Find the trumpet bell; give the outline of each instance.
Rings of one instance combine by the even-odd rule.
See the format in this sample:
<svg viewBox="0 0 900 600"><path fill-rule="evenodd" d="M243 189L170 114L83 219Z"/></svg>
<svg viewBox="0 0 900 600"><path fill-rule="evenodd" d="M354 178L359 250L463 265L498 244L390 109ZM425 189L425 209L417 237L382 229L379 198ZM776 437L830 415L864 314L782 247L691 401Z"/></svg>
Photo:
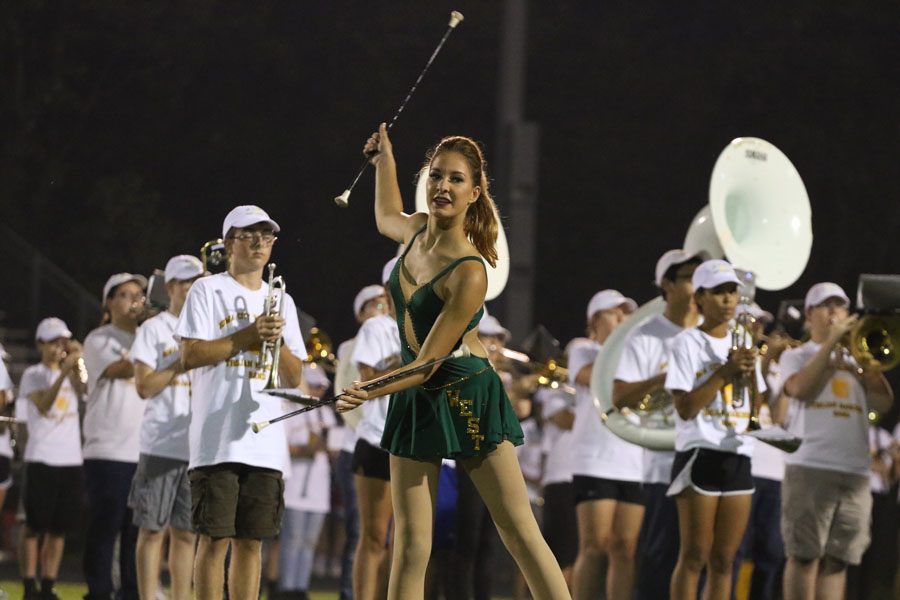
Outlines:
<svg viewBox="0 0 900 600"><path fill-rule="evenodd" d="M206 242L200 249L200 256L204 271L213 272L218 272L225 263L225 250L224 243L222 239L217 238Z"/></svg>
<svg viewBox="0 0 900 600"><path fill-rule="evenodd" d="M510 255L506 235L501 221L495 209L494 215L498 226L498 235L496 243L496 248L498 256L496 267L492 267L485 261L485 266L487 271L488 283L485 301L491 301L501 294L508 280L510 265ZM427 180L428 168L426 165L419 173L416 186L416 212L429 213L429 208L427 194Z"/></svg>
<svg viewBox="0 0 900 600"><path fill-rule="evenodd" d="M900 316L866 315L852 331L850 337L849 349L853 357L859 365L867 365L880 371L887 371L896 367L900 362Z"/></svg>

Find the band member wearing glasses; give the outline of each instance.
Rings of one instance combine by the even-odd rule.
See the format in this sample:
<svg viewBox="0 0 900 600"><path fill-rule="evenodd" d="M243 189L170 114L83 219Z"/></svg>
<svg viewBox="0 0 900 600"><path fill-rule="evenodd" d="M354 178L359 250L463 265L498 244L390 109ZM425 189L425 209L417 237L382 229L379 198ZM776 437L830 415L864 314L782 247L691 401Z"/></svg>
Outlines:
<svg viewBox="0 0 900 600"><path fill-rule="evenodd" d="M192 524L199 537L194 578L196 596L201 600L222 598L225 556L230 543L229 597L233 599L254 599L258 596L261 565L261 539L277 535L284 506L282 474L290 467L284 427L280 422L255 435L249 427L252 422L268 420L281 414L282 401L261 391L270 375L272 356L261 356L261 343L268 342L270 348L283 336L279 354L281 386L297 387L301 380L301 357L307 356L299 326L296 306L290 295L284 294L283 317L278 317L278 306L269 306L270 289L263 277L279 227L259 206L238 206L226 215L222 231L228 263L227 271L197 280L189 292L175 332L181 339L182 366L191 370L191 422L189 432L189 473L193 506Z"/></svg>
<svg viewBox="0 0 900 600"><path fill-rule="evenodd" d="M796 453L787 455L782 491L782 533L788 558L784 575L784 600L804 600L808 598L843 598L847 565L858 565L869 542L869 527L872 503L869 487L868 411L887 412L893 404L892 389L874 364L858 364L840 349L842 342L857 323L857 315L848 315L849 298L837 284L826 282L812 286L805 297L805 312L811 340L797 348L785 351L780 362L785 393L792 399L791 431L804 440Z"/></svg>
<svg viewBox="0 0 900 600"><path fill-rule="evenodd" d="M753 487L751 473L752 439L738 434L746 430L749 421L752 383L755 376L757 389L761 394L766 389L758 364L756 349L732 349L730 323L735 313L739 280L731 265L721 260L708 260L696 268L692 277L695 301L704 320L702 324L675 335L669 351L665 387L672 393L676 414L676 452L668 494L675 497L678 511L680 542L678 561L672 576L670 592L672 600L696 600L699 574L705 565L707 576L704 598L711 600L726 600L730 597L733 561L744 534L750 512Z"/></svg>
<svg viewBox="0 0 900 600"><path fill-rule="evenodd" d="M36 582L38 553L24 552L23 576L26 599L56 598L53 588L57 577L67 535L78 522L83 491L81 440L78 404L84 387L78 367L82 349L64 322L57 318L46 318L37 326L36 339L41 355L41 362L26 369L21 380L20 397L27 405L29 439L25 452L25 491L24 502L26 517L25 538L34 540L35 547L40 541L41 591L37 593Z"/></svg>
<svg viewBox="0 0 900 600"><path fill-rule="evenodd" d="M634 555L643 512L642 469L643 449L616 436L603 424L594 404L590 386L594 363L602 345L613 331L636 307L636 303L615 290L603 290L592 296L586 311L589 339L569 345L569 381L576 389L576 409L573 430L573 483L578 529L579 548L573 572L573 596L577 599L593 598L600 595L603 578L603 561L607 558L606 595L612 599L630 598L634 573Z"/></svg>
<svg viewBox="0 0 900 600"><path fill-rule="evenodd" d="M191 585L195 540L191 525L191 497L187 471L189 455L188 444L188 428L190 421L190 378L182 369L178 345L174 332L189 289L195 280L204 274L202 263L194 256L181 255L170 258L165 269L165 283L169 301L168 309L141 324L131 351L138 394L146 402L141 429L139 462L129 496L129 504L134 514L134 524L139 527L136 555L139 592L142 598L156 598L159 579L161 554L165 533L169 533L168 562L173 600L186 600L191 597Z"/></svg>
<svg viewBox="0 0 900 600"><path fill-rule="evenodd" d="M654 316L632 331L624 345L613 385L613 403L619 408L636 408L647 395L663 393L667 367L667 352L675 335L686 329L696 326L699 316L694 298L692 279L694 271L703 260L702 256L676 249L664 253L655 266L656 283L666 304L663 314ZM674 500L665 494L670 483L674 452L645 450L643 478L646 510L640 537L642 552L641 573L653 573L653 577L640 577L636 583L637 597L643 600L665 600L669 595L669 581L678 559L678 517Z"/></svg>
<svg viewBox="0 0 900 600"><path fill-rule="evenodd" d="M103 303L109 322L90 332L84 342L83 356L88 375L88 390L83 427L84 474L89 510L83 565L89 600L107 600L113 592L112 569L116 540L119 539L120 594L124 600L138 599L135 563L137 532L127 501L129 491L138 461L140 425L144 407L135 387L133 366L129 354L144 307L147 280L143 276L120 272L109 278L103 289Z"/></svg>
<svg viewBox="0 0 900 600"><path fill-rule="evenodd" d="M372 397L392 394L381 445L390 452L391 492L395 518L394 548L388 599L422 598L431 547L441 458L453 458L466 470L489 509L500 534L524 574L534 597L549 599L569 598L564 578L537 526L513 446L523 442L522 431L499 377L491 366L476 329L481 317L487 289L487 274L483 260L496 264L497 222L481 148L471 139L459 136L444 138L428 155L428 213L404 214L392 150L385 123L366 143L364 151L376 167L375 215L379 232L407 247L390 276L389 287L396 307L404 372L449 354L465 342L473 355L449 360L434 369L400 378L372 392ZM339 410L349 410L370 398L364 387L369 381L347 389L349 397L339 402Z"/></svg>

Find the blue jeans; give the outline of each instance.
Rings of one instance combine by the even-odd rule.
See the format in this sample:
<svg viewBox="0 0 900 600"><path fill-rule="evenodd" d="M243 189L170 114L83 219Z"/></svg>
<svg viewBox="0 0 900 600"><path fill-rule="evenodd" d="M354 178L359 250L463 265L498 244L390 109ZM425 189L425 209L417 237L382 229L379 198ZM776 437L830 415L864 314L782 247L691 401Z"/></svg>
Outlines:
<svg viewBox="0 0 900 600"><path fill-rule="evenodd" d="M85 579L88 587L87 600L107 600L113 596L112 567L116 538L120 539L119 559L121 586L116 598L123 600L138 600L135 553L138 529L132 524L132 512L127 505L127 500L137 464L99 459L85 459L84 464L84 476L88 502L88 524L84 546L83 567Z"/></svg>
<svg viewBox="0 0 900 600"><path fill-rule="evenodd" d="M752 500L752 507L746 532L735 558L734 576L735 581L743 559L750 559L753 563L750 597L756 600L775 600L782 597L782 582L785 558L780 526L781 516L781 482L763 478L753 477L755 490ZM732 585L732 597L734 599L734 585Z"/></svg>
<svg viewBox="0 0 900 600"><path fill-rule="evenodd" d="M287 508L284 513L279 541L280 576L279 587L282 592L299 591L308 591L315 551L326 513L311 512L291 509Z"/></svg>
<svg viewBox="0 0 900 600"><path fill-rule="evenodd" d="M335 471L336 483L339 489L342 501L344 514L344 523L346 530L346 541L342 556L341 574L339 586L340 591L339 600L352 600L352 568L355 550L359 539L359 518L357 508L357 500L353 477L352 466L353 453L342 450L337 459Z"/></svg>
<svg viewBox="0 0 900 600"><path fill-rule="evenodd" d="M644 484L645 496L645 513L638 543L638 575L635 580L635 599L640 600L668 600L670 591L670 580L678 559L679 549L678 513L674 498L665 496L669 484Z"/></svg>

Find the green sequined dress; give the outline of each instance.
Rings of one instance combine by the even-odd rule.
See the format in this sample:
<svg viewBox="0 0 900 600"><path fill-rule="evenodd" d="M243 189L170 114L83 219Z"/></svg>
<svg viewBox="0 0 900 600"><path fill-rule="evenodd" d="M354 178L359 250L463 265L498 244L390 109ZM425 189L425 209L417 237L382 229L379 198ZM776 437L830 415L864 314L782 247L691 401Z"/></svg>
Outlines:
<svg viewBox="0 0 900 600"><path fill-rule="evenodd" d="M518 446L525 440L521 427L500 379L486 358L471 356L463 358L446 360L424 384L395 393L391 395L381 447L395 455L415 459L460 458L486 455L505 439ZM424 226L413 238L395 265L389 280L389 290L394 301L400 334L402 363L406 366L416 358L416 352L427 336L444 305L433 289L434 284L461 263L468 260L482 260L477 256L467 256L454 261L425 284L415 289L407 299L399 282L404 259L415 238L424 230ZM466 333L477 326L483 313L482 307L467 325ZM462 343L461 338L455 345L454 350Z"/></svg>

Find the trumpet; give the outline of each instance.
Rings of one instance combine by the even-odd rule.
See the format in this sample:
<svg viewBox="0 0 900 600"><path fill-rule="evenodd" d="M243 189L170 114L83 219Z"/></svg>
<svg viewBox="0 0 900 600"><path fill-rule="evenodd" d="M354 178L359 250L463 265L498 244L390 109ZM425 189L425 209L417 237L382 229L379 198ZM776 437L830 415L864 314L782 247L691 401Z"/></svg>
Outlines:
<svg viewBox="0 0 900 600"><path fill-rule="evenodd" d="M313 326L310 330L305 342L308 354L304 362L318 364L329 373L334 373L337 366L337 360L333 351L333 343L328 333L318 327Z"/></svg>
<svg viewBox="0 0 900 600"><path fill-rule="evenodd" d="M499 356L497 367L503 369L503 362L510 366L515 365L532 375L536 376L536 382L538 386L560 389L568 393L574 393L574 388L566 383L568 375L567 369L554 359L549 359L545 362L540 362L532 359L527 354L506 348L493 345L488 348L490 354Z"/></svg>
<svg viewBox="0 0 900 600"><path fill-rule="evenodd" d="M268 293L265 301L264 312L265 316L273 316L284 317L284 300L286 292L286 285L282 276L274 277L276 264L269 264ZM264 390L276 389L280 387L279 368L279 362L282 339L280 337L274 342L263 341L261 346L260 355L268 371L267 381Z"/></svg>
<svg viewBox="0 0 900 600"><path fill-rule="evenodd" d="M743 407L745 395L749 392L749 398L750 416L747 431L756 431L761 429L758 412L759 407L756 400L758 392L755 372L748 376L746 373L740 373L732 383L732 405L736 407ZM742 349L756 348L756 341L753 331L757 319L748 312L744 311L736 315L731 330L732 352Z"/></svg>

